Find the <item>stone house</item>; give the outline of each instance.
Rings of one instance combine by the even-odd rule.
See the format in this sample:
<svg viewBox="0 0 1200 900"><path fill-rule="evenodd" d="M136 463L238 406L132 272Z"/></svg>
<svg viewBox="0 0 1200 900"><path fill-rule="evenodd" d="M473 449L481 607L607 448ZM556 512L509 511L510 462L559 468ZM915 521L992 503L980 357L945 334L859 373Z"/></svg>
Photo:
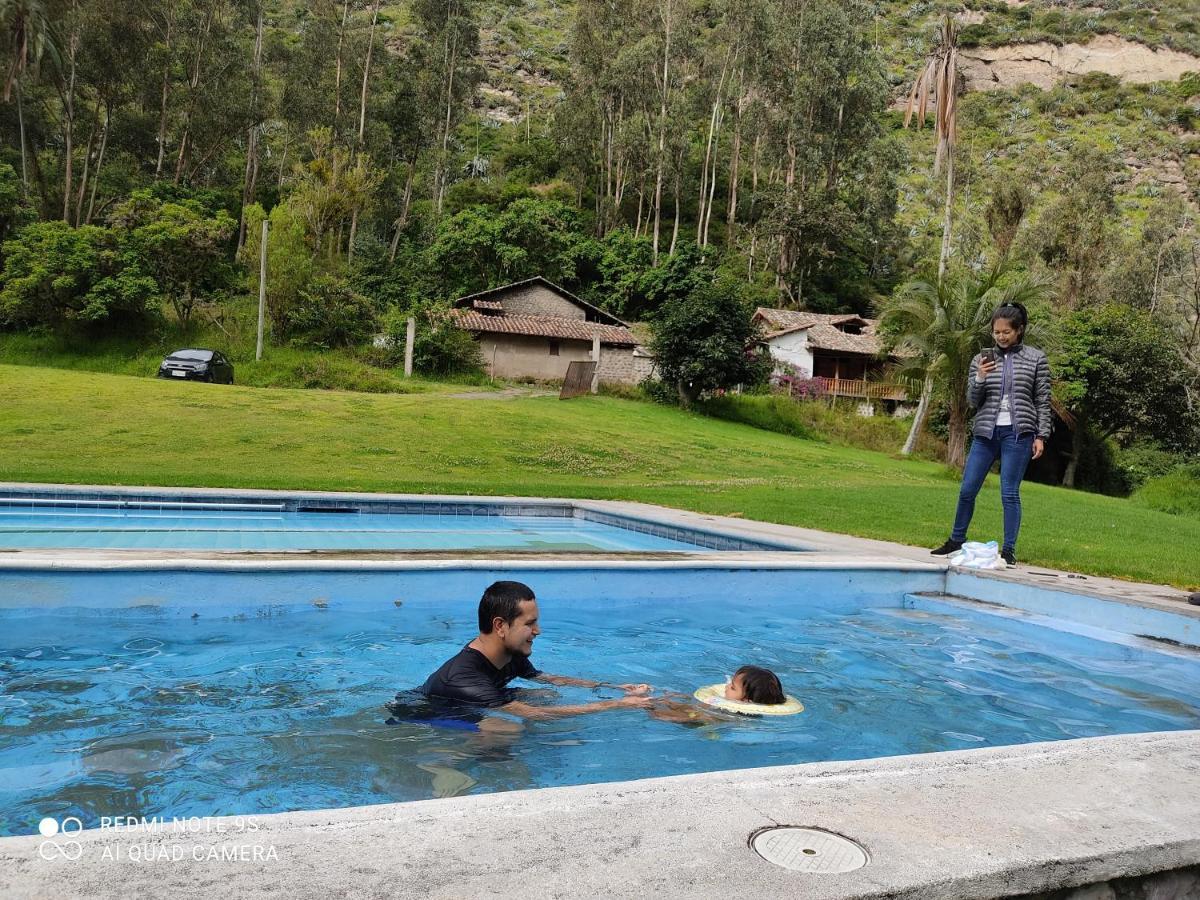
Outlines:
<svg viewBox="0 0 1200 900"><path fill-rule="evenodd" d="M802 376L813 379L824 393L834 396L858 398L865 401L883 401L891 411L897 411L892 404L903 404L907 396L903 385L887 383L886 372L889 361L882 353L882 347L876 332L877 320L851 314L824 314L759 307L752 318L763 329L762 341L777 364L789 366Z"/></svg>
<svg viewBox="0 0 1200 900"><path fill-rule="evenodd" d="M628 324L581 299L541 276L456 299L450 314L453 324L473 334L477 339L486 370L494 377L563 380L570 362L591 360L598 353L600 382L635 385L653 374L653 359L648 350L639 343Z"/></svg>

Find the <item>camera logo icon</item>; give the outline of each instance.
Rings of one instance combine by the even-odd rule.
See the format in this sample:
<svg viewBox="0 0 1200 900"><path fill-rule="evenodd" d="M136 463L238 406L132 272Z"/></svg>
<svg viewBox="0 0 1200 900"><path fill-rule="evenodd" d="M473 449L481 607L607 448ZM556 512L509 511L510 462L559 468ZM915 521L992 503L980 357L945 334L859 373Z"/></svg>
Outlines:
<svg viewBox="0 0 1200 900"><path fill-rule="evenodd" d="M42 841L37 851L41 858L48 861L60 858L72 861L80 859L83 852L82 844L75 840L52 840L58 836L65 836L77 834L83 830L82 822L78 817L70 816L59 821L51 817L45 817L39 822L38 831L46 840Z"/></svg>

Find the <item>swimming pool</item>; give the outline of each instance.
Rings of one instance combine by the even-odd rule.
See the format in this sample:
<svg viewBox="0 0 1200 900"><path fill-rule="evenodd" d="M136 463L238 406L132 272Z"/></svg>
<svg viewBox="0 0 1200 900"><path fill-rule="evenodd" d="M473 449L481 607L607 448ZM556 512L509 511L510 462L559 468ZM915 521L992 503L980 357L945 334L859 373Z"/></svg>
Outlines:
<svg viewBox="0 0 1200 900"><path fill-rule="evenodd" d="M580 509L570 504L529 501L494 502L391 501L363 498L331 500L326 497L276 497L258 494L230 498L206 497L202 494L136 494L45 492L0 494L0 549L177 550L226 551L442 551L461 550L494 552L585 553L653 552L692 553L707 550L796 550L699 530L668 526Z"/></svg>
<svg viewBox="0 0 1200 900"><path fill-rule="evenodd" d="M854 759L1110 734L1200 728L1200 656L1086 626L945 597L943 572L710 568L549 570L534 568L495 570L308 572L1 572L0 796L9 834L31 833L42 816L78 816L89 826L105 815L172 816L267 813L825 760ZM540 595L543 629L532 658L544 671L617 681L643 681L682 693L719 680L747 661L772 667L808 709L785 720L749 720L695 728L655 721L637 709L530 725L523 734L499 738L412 724L388 726L381 706L398 689L413 686L474 635L475 605L484 586L499 577L526 580ZM600 696L592 691L556 688L542 700L579 701Z"/></svg>

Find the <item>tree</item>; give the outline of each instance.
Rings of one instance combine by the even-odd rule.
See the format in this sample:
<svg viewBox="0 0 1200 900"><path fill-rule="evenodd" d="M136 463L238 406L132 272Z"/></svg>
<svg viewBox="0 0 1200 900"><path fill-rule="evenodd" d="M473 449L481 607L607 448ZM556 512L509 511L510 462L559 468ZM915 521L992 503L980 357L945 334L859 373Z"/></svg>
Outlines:
<svg viewBox="0 0 1200 900"><path fill-rule="evenodd" d="M3 246L4 267L0 275L0 324L18 328L57 327L76 322L102 323L145 319L151 299L158 293L154 279L127 263L120 250L116 236L109 230L94 226L72 227L61 220L29 224Z"/></svg>
<svg viewBox="0 0 1200 900"><path fill-rule="evenodd" d="M232 275L227 258L227 245L237 226L236 221L222 209L210 217L197 201L159 203L148 191L135 191L130 200L116 208L110 218L111 223L126 232L125 253L130 262L154 278L162 295L170 301L180 323L186 329L199 296L223 288L230 282Z"/></svg>
<svg viewBox="0 0 1200 900"><path fill-rule="evenodd" d="M24 200L20 180L12 167L6 163L0 163L0 244L7 240L13 233L36 218L35 213ZM0 264L4 261L0 254Z"/></svg>
<svg viewBox="0 0 1200 900"><path fill-rule="evenodd" d="M1058 299L1060 304L1070 310L1080 306L1102 302L1097 291L1105 264L1117 249L1119 235L1114 227L1117 209L1113 183L1117 164L1111 155L1099 150L1080 148L1071 158L1057 180L1058 197L1045 208L1033 224L1027 237L1029 246L1058 276Z"/></svg>
<svg viewBox="0 0 1200 900"><path fill-rule="evenodd" d="M427 250L428 270L441 284L443 297L457 297L509 282L540 275L558 283L570 284L575 281L577 260L584 250L585 238L576 210L558 201L524 198L511 203L498 213L493 207L483 205L470 207L440 222L435 240Z"/></svg>
<svg viewBox="0 0 1200 900"><path fill-rule="evenodd" d="M13 87L31 64L36 64L47 51L52 57L57 55L49 19L49 4L43 0L0 0L0 30L6 34L8 41L9 66L5 75L3 94L3 102L10 102Z"/></svg>
<svg viewBox="0 0 1200 900"><path fill-rule="evenodd" d="M352 289L344 280L322 273L312 279L299 293L298 302L288 311L284 329L296 343L320 349L339 347L352 347L367 342L376 331L376 315L370 300Z"/></svg>
<svg viewBox="0 0 1200 900"><path fill-rule="evenodd" d="M1148 313L1117 304L1076 310L1061 322L1061 351L1054 356L1053 367L1064 403L1074 413L1076 421L1071 458L1063 477L1063 485L1072 487L1087 431L1103 438L1118 436L1150 437L1170 448L1194 448L1197 437L1197 412L1188 406L1186 385L1187 367L1169 337Z"/></svg>
<svg viewBox="0 0 1200 900"><path fill-rule="evenodd" d="M954 272L941 279L918 279L903 284L884 305L880 317L886 346L901 355L900 377L923 383L942 392L949 410L948 463L961 468L965 460L968 413L966 394L971 359L991 342L991 317L995 308L1005 303L1037 304L1048 297L1048 285L1042 280L997 268L980 275L966 271ZM1026 337L1039 341L1037 323L1032 323Z"/></svg>
<svg viewBox="0 0 1200 900"><path fill-rule="evenodd" d="M930 96L934 98L934 128L936 147L933 171L936 177L945 161L946 175L943 221L943 232L938 264L937 282L943 278L951 248L952 206L954 178L954 151L957 134L957 105L958 83L957 52L958 30L948 12L945 17L940 39L920 76L915 81L907 103L904 126L908 127L915 111L918 127L924 127ZM923 384L919 402L908 437L901 452L908 456L914 448L928 409L933 385L927 376Z"/></svg>
<svg viewBox="0 0 1200 900"><path fill-rule="evenodd" d="M661 381L676 388L682 405L691 406L703 392L762 383L770 369L770 357L755 345L759 336L756 325L752 324L752 310L739 294L740 284L731 278L722 278L699 287L686 296L668 303L662 310L655 324L652 346Z"/></svg>

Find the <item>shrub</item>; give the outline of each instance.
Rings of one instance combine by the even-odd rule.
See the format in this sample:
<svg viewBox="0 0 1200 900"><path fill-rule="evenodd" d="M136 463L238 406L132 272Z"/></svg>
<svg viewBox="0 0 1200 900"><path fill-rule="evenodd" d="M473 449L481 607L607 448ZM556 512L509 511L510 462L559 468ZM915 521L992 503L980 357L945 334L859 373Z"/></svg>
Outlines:
<svg viewBox="0 0 1200 900"><path fill-rule="evenodd" d="M1170 514L1200 517L1200 463L1192 463L1178 468L1167 475L1149 480L1133 495L1132 501L1146 507Z"/></svg>
<svg viewBox="0 0 1200 900"><path fill-rule="evenodd" d="M698 406L700 412L714 417L800 438L826 441L895 455L903 444L908 426L904 421L882 415L862 417L849 405L810 400L796 402L783 393L767 395L726 395L706 400ZM918 439L915 455L924 459L939 461L944 458L944 443L931 434L923 432Z"/></svg>
<svg viewBox="0 0 1200 900"><path fill-rule="evenodd" d="M769 356L756 347L757 327L750 321L753 311L737 292L737 287L726 278L697 287L684 297L668 303L658 315L652 347L662 380L674 384L684 405L691 405L704 392L733 387L738 384L750 386L764 382L771 367Z"/></svg>
<svg viewBox="0 0 1200 900"><path fill-rule="evenodd" d="M369 341L376 331L376 315L369 299L357 293L343 280L333 276L317 275L299 294L296 305L288 312L284 327L295 344L323 349L351 347Z"/></svg>
<svg viewBox="0 0 1200 900"><path fill-rule="evenodd" d="M365 366L341 359L320 356L302 361L296 366L294 380L305 388L355 391L377 393L404 392L404 387L383 373L374 372Z"/></svg>
<svg viewBox="0 0 1200 900"><path fill-rule="evenodd" d="M1118 449L1114 455L1114 465L1124 493L1134 492L1149 481L1166 476L1187 462L1186 457L1153 444L1138 443L1126 448Z"/></svg>
<svg viewBox="0 0 1200 900"><path fill-rule="evenodd" d="M3 246L4 267L0 275L0 323L20 328L57 327L70 322L99 323L141 321L150 316L150 305L158 290L154 279L127 263L120 251L116 235L108 229L95 226L72 227L61 220L29 224Z"/></svg>
<svg viewBox="0 0 1200 900"><path fill-rule="evenodd" d="M477 343L470 334L447 323L441 310L426 310L411 314L402 310L394 310L384 319L384 332L387 338L386 345L387 363L396 366L402 365L405 349L408 316L412 315L416 320L413 363L414 372L429 376L483 375L483 360Z"/></svg>

